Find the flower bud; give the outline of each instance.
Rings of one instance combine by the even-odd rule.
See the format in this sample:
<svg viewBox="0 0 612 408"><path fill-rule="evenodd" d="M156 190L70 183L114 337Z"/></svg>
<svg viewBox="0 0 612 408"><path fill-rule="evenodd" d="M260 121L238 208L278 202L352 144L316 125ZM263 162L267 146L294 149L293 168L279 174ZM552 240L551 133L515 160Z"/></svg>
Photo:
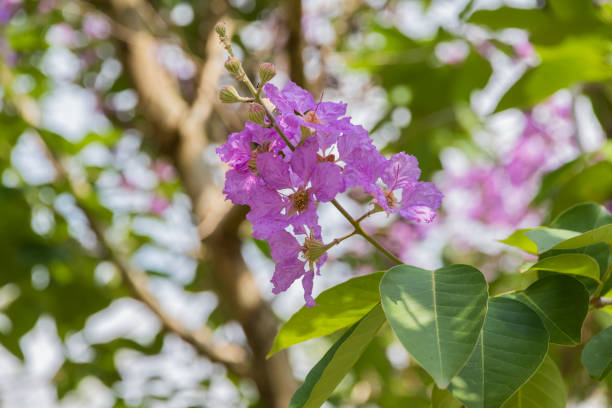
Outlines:
<svg viewBox="0 0 612 408"><path fill-rule="evenodd" d="M228 85L222 87L219 92L219 98L221 102L226 103L233 103L240 102L243 100L242 99L235 88L232 86Z"/></svg>
<svg viewBox="0 0 612 408"><path fill-rule="evenodd" d="M276 74L276 69L274 65L270 63L264 63L260 65L259 70L259 75L261 83L263 84L271 80Z"/></svg>
<svg viewBox="0 0 612 408"><path fill-rule="evenodd" d="M223 38L226 36L227 32L226 26L224 22L218 22L215 26L214 28L219 37Z"/></svg>
<svg viewBox="0 0 612 408"><path fill-rule="evenodd" d="M256 103L252 103L249 107L247 114L249 120L260 125L264 125L265 123L266 112L262 105Z"/></svg>
<svg viewBox="0 0 612 408"><path fill-rule="evenodd" d="M242 76L244 72L243 71L241 63L237 58L233 57L226 59L225 66L226 70L235 76L238 77Z"/></svg>

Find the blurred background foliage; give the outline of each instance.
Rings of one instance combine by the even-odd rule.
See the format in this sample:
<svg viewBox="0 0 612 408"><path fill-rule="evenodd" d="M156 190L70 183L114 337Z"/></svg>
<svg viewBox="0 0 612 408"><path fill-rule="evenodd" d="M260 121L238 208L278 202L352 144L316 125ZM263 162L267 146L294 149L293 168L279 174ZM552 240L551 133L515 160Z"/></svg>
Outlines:
<svg viewBox="0 0 612 408"><path fill-rule="evenodd" d="M424 178L435 181L446 196L439 218L431 226L416 226L378 214L367 226L407 263L430 268L453 262L477 265L489 279L493 294L521 285L520 267L530 259L497 241L517 228L544 225L569 206L589 200L612 207L612 35L612 3L606 0L496 1L404 0L267 1L253 0L0 0L0 405L8 407L283 407L298 383L336 337L308 342L266 361L277 326L303 304L298 290L273 297L269 282L273 269L266 242L251 240L243 209L229 207L222 198L223 170L213 151L231 132L241 129L246 113L238 107L219 105L215 90L233 80L222 72L223 51L210 32L217 21L224 20L232 27L234 46L252 74L261 61L273 61L278 67L277 85L292 79L319 98L346 101L354 121L370 130L377 146L387 153L405 151L418 157ZM431 406L432 379L411 360L387 327L373 343L325 406L366 407ZM572 406L611 407L610 389L589 379L579 362L580 349L556 347L552 352L566 380ZM317 293L348 278L390 266L357 239L338 248L314 288ZM583 340L612 323L610 311L600 310L585 325ZM322 207L319 211L333 237L348 226ZM342 198L355 213L367 206L358 192Z"/></svg>

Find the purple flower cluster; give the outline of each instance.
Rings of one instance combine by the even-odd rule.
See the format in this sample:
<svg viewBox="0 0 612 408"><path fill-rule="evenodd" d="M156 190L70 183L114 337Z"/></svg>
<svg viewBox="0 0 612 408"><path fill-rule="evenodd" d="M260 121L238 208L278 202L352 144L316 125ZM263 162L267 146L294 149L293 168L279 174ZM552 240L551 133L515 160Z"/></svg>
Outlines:
<svg viewBox="0 0 612 408"><path fill-rule="evenodd" d="M352 187L360 187L373 197L375 203L388 213L398 213L406 219L421 222L431 222L441 202L442 195L432 183L418 182L420 172L417 159L402 152L388 159L378 152L364 128L351 123L350 117L346 117L346 105L342 103L324 102L316 103L313 96L290 81L282 91L268 83L263 87L269 100L275 107L275 120L287 139L295 148L291 149L268 122L263 126L248 121L241 132L231 134L225 144L217 149L219 156L230 168L226 174L225 195L236 204L249 205L251 209L247 217L253 225L253 237L270 241L272 258L277 262L272 282L275 294L288 289L295 280L302 279L307 307L315 304L312 295L313 278L326 258L326 251L332 246L323 244L317 212L318 204L332 201L338 194Z"/></svg>

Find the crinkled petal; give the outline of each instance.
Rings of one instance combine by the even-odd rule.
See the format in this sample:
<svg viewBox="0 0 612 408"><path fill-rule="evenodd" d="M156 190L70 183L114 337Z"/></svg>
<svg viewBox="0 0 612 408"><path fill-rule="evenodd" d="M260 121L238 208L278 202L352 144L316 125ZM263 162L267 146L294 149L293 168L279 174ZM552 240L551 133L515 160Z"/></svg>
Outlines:
<svg viewBox="0 0 612 408"><path fill-rule="evenodd" d="M304 182L310 179L314 169L317 165L317 154L318 146L314 138L310 138L305 141L303 145L297 147L294 152L291 161L291 167L294 173L300 177Z"/></svg>
<svg viewBox="0 0 612 408"><path fill-rule="evenodd" d="M386 163L383 173L381 177L388 189L390 191L403 188L417 181L421 172L418 166L418 162L416 158L403 152L401 152L392 156Z"/></svg>
<svg viewBox="0 0 612 408"><path fill-rule="evenodd" d="M225 182L225 186L223 192L234 204L245 205L250 205L251 201L251 193L256 187L258 183L258 179L257 176L248 170L239 170L231 169L226 173Z"/></svg>
<svg viewBox="0 0 612 408"><path fill-rule="evenodd" d="M284 230L274 233L268 240L271 248L271 257L277 262L291 261L297 259L302 247L292 234Z"/></svg>
<svg viewBox="0 0 612 408"><path fill-rule="evenodd" d="M296 111L301 114L314 108L314 99L310 93L296 85L294 82L289 81L285 86L281 92L273 85L267 82L264 86L264 89L268 98L283 115L292 114Z"/></svg>
<svg viewBox="0 0 612 408"><path fill-rule="evenodd" d="M291 187L292 185L290 177L289 164L284 161L281 157L275 156L271 153L263 153L257 155L257 169L267 186L273 189L280 190Z"/></svg>
<svg viewBox="0 0 612 408"><path fill-rule="evenodd" d="M316 306L316 303L312 296L313 285L314 275L313 271L309 270L304 275L302 279L302 284L304 291L304 298L306 303L306 307L311 307Z"/></svg>
<svg viewBox="0 0 612 408"><path fill-rule="evenodd" d="M435 186L433 183L425 182L418 182L410 186L404 188L402 192L402 197L401 206L399 212L402 216L408 219L420 222L430 222L435 218L436 210L440 207L443 195Z"/></svg>
<svg viewBox="0 0 612 408"><path fill-rule="evenodd" d="M336 195L344 191L345 187L340 167L334 163L328 162L322 162L317 164L313 172L310 180L312 185L311 189L315 195L317 200L321 202L328 202L334 199Z"/></svg>
<svg viewBox="0 0 612 408"><path fill-rule="evenodd" d="M290 80L283 89L282 94L286 99L292 106L296 111L302 114L309 110L314 109L315 105L313 96L307 91L300 87Z"/></svg>
<svg viewBox="0 0 612 408"><path fill-rule="evenodd" d="M276 294L287 290L293 283L304 275L304 267L305 263L296 259L291 261L277 263L275 269L271 282L274 286L273 289L273 293Z"/></svg>
<svg viewBox="0 0 612 408"><path fill-rule="evenodd" d="M256 186L251 192L249 200L251 211L247 214L247 218L253 225L253 237L260 239L265 239L277 232L283 230L289 225L289 221L286 216L282 215L281 212L287 204L287 199L279 194L277 191L260 186Z"/></svg>
<svg viewBox="0 0 612 408"><path fill-rule="evenodd" d="M272 84L268 82L264 85L264 89L266 96L278 110L279 112L287 114L293 113L293 109L281 92L277 87Z"/></svg>
<svg viewBox="0 0 612 408"><path fill-rule="evenodd" d="M330 124L330 122L335 121L342 117L346 114L346 110L347 106L345 103L325 102L321 102L315 106L316 114L323 123Z"/></svg>

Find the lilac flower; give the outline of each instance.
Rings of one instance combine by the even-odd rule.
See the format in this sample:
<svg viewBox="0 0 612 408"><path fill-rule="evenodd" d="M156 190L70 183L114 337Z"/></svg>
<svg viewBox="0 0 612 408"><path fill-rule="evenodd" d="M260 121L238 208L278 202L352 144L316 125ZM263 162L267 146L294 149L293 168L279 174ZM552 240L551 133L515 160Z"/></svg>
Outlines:
<svg viewBox="0 0 612 408"><path fill-rule="evenodd" d="M271 256L277 262L274 274L271 280L274 286L273 293L277 294L288 289L295 281L301 278L304 291L304 299L308 308L316 305L312 295L313 283L315 271L319 275L320 268L327 258L326 250L329 248L321 242L320 227L315 230L311 230L309 235L305 240L304 245L300 245L296 238L287 231L280 231L270 237L269 241L271 248Z"/></svg>
<svg viewBox="0 0 612 408"><path fill-rule="evenodd" d="M269 188L276 191L278 213L284 213L288 225L292 225L300 230L304 225L313 228L317 225L316 202L328 202L345 189L340 167L333 163L326 161L319 161L317 155L318 145L314 139L307 139L303 145L297 147L289 164L282 157L267 153L259 155L257 161L257 167L264 181Z"/></svg>
<svg viewBox="0 0 612 408"><path fill-rule="evenodd" d="M304 132L300 127L313 129L317 134L320 147L324 149L335 143L338 135L348 126L352 126L349 118L341 119L346 113L346 104L342 103L326 102L315 103L313 96L306 91L290 81L280 92L272 83L265 84L264 88L266 95L275 106L280 114L277 120L281 126L291 137L292 141L299 142Z"/></svg>
<svg viewBox="0 0 612 408"><path fill-rule="evenodd" d="M217 149L217 153L223 162L232 167L226 174L226 183L223 191L230 200L236 204L251 204L250 193L259 183L257 164L257 156L262 153L270 152L277 154L287 147L273 129L265 128L251 122L247 122L243 131L231 134L225 144Z"/></svg>
<svg viewBox="0 0 612 408"><path fill-rule="evenodd" d="M395 155L388 160L378 151L363 127L352 124L346 115L346 105L342 103L324 102L315 103L313 96L290 81L282 91L267 82L264 87L267 97L275 107L275 121L294 148L289 148L268 121L261 121L263 125L247 122L244 130L230 135L228 141L216 150L219 156L230 168L226 174L224 193L233 203L249 205L250 211L246 216L253 226L253 236L270 241L273 258L277 263L272 281L275 294L285 290L301 278L305 294L306 306L313 306L312 289L314 276L327 257L326 252L333 244L323 245L317 211L318 204L330 201L350 187L360 186L388 213L398 213L409 220L431 222L443 196L432 183L419 182L420 171L416 159L403 153ZM306 236L303 246L295 236Z"/></svg>
<svg viewBox="0 0 612 408"><path fill-rule="evenodd" d="M392 156L385 164L380 178L385 185L372 184L365 189L375 197L377 204L388 213L398 213L406 219L421 222L431 222L436 214L436 210L441 206L442 195L432 183L418 182L420 172L417 159L413 156L401 152Z"/></svg>

